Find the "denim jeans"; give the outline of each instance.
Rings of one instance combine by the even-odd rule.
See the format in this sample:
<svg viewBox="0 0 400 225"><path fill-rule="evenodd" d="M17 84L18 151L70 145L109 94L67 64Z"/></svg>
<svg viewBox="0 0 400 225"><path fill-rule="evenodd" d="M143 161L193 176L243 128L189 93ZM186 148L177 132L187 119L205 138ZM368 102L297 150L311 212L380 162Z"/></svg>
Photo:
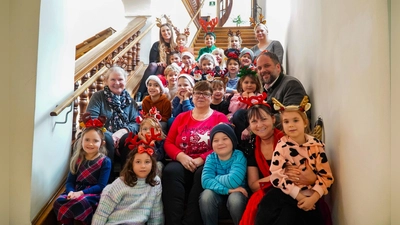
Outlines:
<svg viewBox="0 0 400 225"><path fill-rule="evenodd" d="M238 225L240 221L248 200L243 194L239 192L235 192L228 195L221 195L209 189L205 189L201 194L199 200L200 210L203 221L205 225L218 225L218 217L219 207L227 207L228 210L235 225Z"/></svg>

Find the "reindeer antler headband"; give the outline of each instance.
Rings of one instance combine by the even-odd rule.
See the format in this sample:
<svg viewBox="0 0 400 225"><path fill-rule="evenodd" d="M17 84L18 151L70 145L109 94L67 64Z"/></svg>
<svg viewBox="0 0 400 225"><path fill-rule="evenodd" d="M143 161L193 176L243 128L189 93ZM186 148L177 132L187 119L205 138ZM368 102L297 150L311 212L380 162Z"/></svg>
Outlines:
<svg viewBox="0 0 400 225"><path fill-rule="evenodd" d="M205 35L209 34L213 36L214 38L215 39L216 39L216 35L213 32L215 27L218 23L218 17L216 17L211 20L207 22L208 21L206 21L201 18L200 17L199 22L201 26L206 34ZM208 26L210 26L210 30L208 30Z"/></svg>
<svg viewBox="0 0 400 225"><path fill-rule="evenodd" d="M308 96L304 96L300 104L301 105L293 105L285 106L275 98L273 96L272 101L274 105L274 109L280 112L281 113L287 109L296 109L300 111L305 113L306 112L311 108L311 103L309 103L309 99Z"/></svg>
<svg viewBox="0 0 400 225"><path fill-rule="evenodd" d="M263 14L262 16L261 12L258 18L258 22L251 17L248 19L250 19L250 23L253 28L254 28L260 24L262 24L266 25L266 19L265 21Z"/></svg>
<svg viewBox="0 0 400 225"><path fill-rule="evenodd" d="M231 29L229 29L228 33L228 37L238 36L239 38L241 36L241 32L238 30L237 29L236 33L233 33Z"/></svg>
<svg viewBox="0 0 400 225"><path fill-rule="evenodd" d="M267 97L267 95L264 91L262 95L247 97L240 97L237 99L241 102L246 104L248 109L249 108L252 106L257 105L264 105L270 108L272 107L267 103L264 101Z"/></svg>
<svg viewBox="0 0 400 225"><path fill-rule="evenodd" d="M151 147L154 147L154 141L157 141L162 140L161 136L161 132L155 133L155 129L151 128L150 130L151 134L145 134L145 140L138 140L138 135L133 136L132 132L129 133L128 136L125 141L125 146L128 145L129 150L133 150L136 147L138 147L138 153L142 153L147 152L150 156L153 155L154 151Z"/></svg>
<svg viewBox="0 0 400 225"><path fill-rule="evenodd" d="M174 27L172 21L171 22L170 17L164 14L160 17L161 18L156 17L156 23L157 27L162 28L160 27L164 24L168 24L172 26L173 27ZM163 23L162 19L164 18L166 21L167 22Z"/></svg>
<svg viewBox="0 0 400 225"><path fill-rule="evenodd" d="M184 28L184 32L182 33L180 31L177 27L174 26L173 28L175 31L175 33L177 37L182 34L183 35L186 35L184 36L189 37L190 35L190 33L189 28Z"/></svg>
<svg viewBox="0 0 400 225"><path fill-rule="evenodd" d="M128 63L127 59L125 59L122 57L118 57L117 59L113 59L111 55L110 56L109 55L105 61L105 65L108 69L109 68L117 66L120 67L125 70L125 67L126 69Z"/></svg>
<svg viewBox="0 0 400 225"><path fill-rule="evenodd" d="M141 114L137 117L136 118L136 123L140 124L143 120L147 118L151 118L158 122L161 121L162 117L160 113L154 105L149 111L147 114L142 110L138 113Z"/></svg>
<svg viewBox="0 0 400 225"><path fill-rule="evenodd" d="M99 128L103 133L106 132L106 127L105 129L104 125L106 121L106 117L104 116L99 116L98 118L94 119L91 118L91 113L89 112L85 112L82 116L81 122L79 123L81 128L84 129L91 127Z"/></svg>

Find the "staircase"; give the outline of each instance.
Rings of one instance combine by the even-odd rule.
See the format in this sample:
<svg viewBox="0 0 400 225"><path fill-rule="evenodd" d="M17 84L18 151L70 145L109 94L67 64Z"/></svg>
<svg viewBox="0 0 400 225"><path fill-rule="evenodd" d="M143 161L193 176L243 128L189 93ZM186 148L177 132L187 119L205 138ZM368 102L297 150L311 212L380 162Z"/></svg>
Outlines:
<svg viewBox="0 0 400 225"><path fill-rule="evenodd" d="M241 34L242 42L241 46L244 47L250 48L257 44L258 43L255 37L254 31L252 27L248 26L244 27L215 27L214 32L216 34L217 38L215 45L219 48L226 49L228 46L228 35L227 35L230 28L233 32L235 32L240 29ZM198 35L193 42L193 47L195 55L196 58L198 53L201 48L205 47L204 40L204 35L205 33L202 29L198 34Z"/></svg>

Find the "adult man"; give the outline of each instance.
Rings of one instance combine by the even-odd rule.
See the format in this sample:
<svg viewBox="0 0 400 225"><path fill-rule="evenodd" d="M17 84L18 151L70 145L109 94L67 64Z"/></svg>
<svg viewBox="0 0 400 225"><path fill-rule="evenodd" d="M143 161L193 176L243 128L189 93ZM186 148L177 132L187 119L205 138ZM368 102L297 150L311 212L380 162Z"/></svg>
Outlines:
<svg viewBox="0 0 400 225"><path fill-rule="evenodd" d="M272 97L273 97L280 101L284 105L299 105L305 95L307 95L305 90L303 86L299 80L292 76L285 75L282 70L282 68L278 58L274 53L270 52L262 52L257 59L257 69L258 73L262 78L264 86L264 90L267 94L267 101L272 107ZM311 112L307 110L307 116L310 122L311 116ZM279 122L279 116L275 114L278 118L277 117L277 122Z"/></svg>

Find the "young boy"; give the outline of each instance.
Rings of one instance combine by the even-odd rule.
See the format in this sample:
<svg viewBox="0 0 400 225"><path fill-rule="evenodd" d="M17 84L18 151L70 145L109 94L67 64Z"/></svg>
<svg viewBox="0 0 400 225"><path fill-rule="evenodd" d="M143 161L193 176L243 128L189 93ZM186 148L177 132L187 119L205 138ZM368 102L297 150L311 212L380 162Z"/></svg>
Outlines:
<svg viewBox="0 0 400 225"><path fill-rule="evenodd" d="M147 113L152 107L156 107L162 117L161 122L163 133L167 133L167 120L171 117L172 109L170 101L164 93L167 92L162 83L159 77L155 75L150 75L146 81L147 90L149 95L144 98L142 102L142 110ZM158 75L163 76L164 75Z"/></svg>
<svg viewBox="0 0 400 225"><path fill-rule="evenodd" d="M199 52L197 59L197 61L199 60L201 56L205 53L212 53L213 50L216 49L215 43L216 41L216 35L212 32L207 32L204 37L204 42L205 40L206 47L200 49Z"/></svg>
<svg viewBox="0 0 400 225"><path fill-rule="evenodd" d="M249 66L250 68L254 66L253 63L254 54L253 51L247 48L243 48L240 53L239 58L241 66Z"/></svg>
<svg viewBox="0 0 400 225"><path fill-rule="evenodd" d="M227 206L234 224L238 224L246 207L248 194L245 188L246 182L246 169L247 161L243 153L239 150L235 150L237 143L237 139L233 130L229 125L221 123L217 125L211 130L210 135L211 145L214 151L214 152L207 156L202 173L202 185L205 190L201 193L199 201L200 210L203 221L205 225L214 224L218 224L218 206L221 205Z"/></svg>
<svg viewBox="0 0 400 225"><path fill-rule="evenodd" d="M220 112L225 114L225 115L229 114L229 109L228 111L229 105L229 100L226 100L225 95L226 89L226 85L225 83L227 79L222 80L220 79L216 79L210 83L213 90L213 92L210 107L212 109Z"/></svg>
<svg viewBox="0 0 400 225"><path fill-rule="evenodd" d="M171 101L173 100L176 95L177 91L177 78L181 71L181 68L178 64L174 63L170 64L172 65L167 66L165 70L164 69L164 74L167 80L167 87L169 91L167 94L168 99Z"/></svg>

